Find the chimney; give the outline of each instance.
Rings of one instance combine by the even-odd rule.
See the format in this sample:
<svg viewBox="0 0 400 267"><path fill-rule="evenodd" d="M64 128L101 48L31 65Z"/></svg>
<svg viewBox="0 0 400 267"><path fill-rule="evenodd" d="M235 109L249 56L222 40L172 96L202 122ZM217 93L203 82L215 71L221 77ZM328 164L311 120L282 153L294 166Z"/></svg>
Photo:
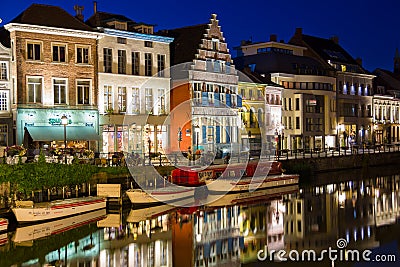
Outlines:
<svg viewBox="0 0 400 267"><path fill-rule="evenodd" d="M76 13L76 16L75 17L82 21L84 21L84 17L82 13L82 11L85 9L83 8L85 7L76 5L75 4L74 9Z"/></svg>
<svg viewBox="0 0 400 267"><path fill-rule="evenodd" d="M93 1L94 14L98 13L97 12L97 1Z"/></svg>
<svg viewBox="0 0 400 267"><path fill-rule="evenodd" d="M358 65L362 66L362 58L358 57L354 60L356 61Z"/></svg>
<svg viewBox="0 0 400 267"><path fill-rule="evenodd" d="M336 36L333 36L329 39L332 40L335 44L339 44L339 37L335 35Z"/></svg>
<svg viewBox="0 0 400 267"><path fill-rule="evenodd" d="M303 29L301 28L296 28L295 32L295 36L301 36L302 34Z"/></svg>
<svg viewBox="0 0 400 267"><path fill-rule="evenodd" d="M277 35L275 34L271 34L270 37L270 42L277 42Z"/></svg>

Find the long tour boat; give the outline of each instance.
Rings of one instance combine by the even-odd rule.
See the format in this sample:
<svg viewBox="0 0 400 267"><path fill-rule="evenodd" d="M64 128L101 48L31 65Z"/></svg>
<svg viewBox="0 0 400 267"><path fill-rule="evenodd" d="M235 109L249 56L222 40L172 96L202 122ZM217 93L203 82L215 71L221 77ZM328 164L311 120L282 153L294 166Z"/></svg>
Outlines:
<svg viewBox="0 0 400 267"><path fill-rule="evenodd" d="M106 199L102 197L93 197L89 196L89 197L74 198L61 200L57 200L49 202L38 203L34 203L31 201L16 201L15 206L12 210L16 218L19 223L32 223L41 221L48 220L56 219L68 216L76 215L81 213L88 212L100 209L106 208Z"/></svg>
<svg viewBox="0 0 400 267"><path fill-rule="evenodd" d="M299 180L299 175L295 174L284 174L280 162L261 160L259 161L251 161L247 163L235 163L219 165L212 165L204 169L175 169L172 173L172 182L176 184L195 186L206 184L209 194L221 194L253 191L257 189L262 189L283 186L298 184Z"/></svg>
<svg viewBox="0 0 400 267"><path fill-rule="evenodd" d="M130 189L126 191L126 193L130 200L132 204L136 204L140 205L145 204L153 204L161 202L164 203L175 203L180 201L184 199L193 197L195 193L195 188L191 187L174 186L168 186L155 189L147 189L145 190L137 188L138 189Z"/></svg>
<svg viewBox="0 0 400 267"><path fill-rule="evenodd" d="M7 230L8 224L8 220L4 218L0 218L0 232Z"/></svg>
<svg viewBox="0 0 400 267"><path fill-rule="evenodd" d="M54 235L77 228L90 223L96 222L106 217L106 209L100 209L94 211L65 218L61 219L22 227L18 227L12 240L13 242L18 243L34 240L49 236Z"/></svg>

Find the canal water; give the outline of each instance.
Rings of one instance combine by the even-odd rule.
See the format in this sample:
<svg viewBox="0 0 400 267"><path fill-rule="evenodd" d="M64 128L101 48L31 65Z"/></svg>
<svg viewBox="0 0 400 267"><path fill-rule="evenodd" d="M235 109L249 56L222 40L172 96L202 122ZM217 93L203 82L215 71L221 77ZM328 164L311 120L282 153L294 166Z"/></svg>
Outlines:
<svg viewBox="0 0 400 267"><path fill-rule="evenodd" d="M228 195L211 204L195 208L180 208L167 205L140 207L125 206L112 210L101 210L60 220L27 226L19 225L12 221L8 232L0 232L0 266L75 266L79 267L100 266L108 267L129 266L291 266L399 266L400 258L400 171L396 166L387 168L325 173L308 180L307 184L277 188L243 194Z"/></svg>

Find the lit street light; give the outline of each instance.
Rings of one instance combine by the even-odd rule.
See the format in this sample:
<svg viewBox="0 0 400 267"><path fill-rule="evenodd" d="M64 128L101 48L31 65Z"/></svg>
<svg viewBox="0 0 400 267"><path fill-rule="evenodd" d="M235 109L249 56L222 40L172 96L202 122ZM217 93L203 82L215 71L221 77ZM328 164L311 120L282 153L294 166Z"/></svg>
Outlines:
<svg viewBox="0 0 400 267"><path fill-rule="evenodd" d="M199 138L200 128L198 125L195 125L194 127L196 142L196 151L195 149L194 154L196 157L196 153L198 149Z"/></svg>

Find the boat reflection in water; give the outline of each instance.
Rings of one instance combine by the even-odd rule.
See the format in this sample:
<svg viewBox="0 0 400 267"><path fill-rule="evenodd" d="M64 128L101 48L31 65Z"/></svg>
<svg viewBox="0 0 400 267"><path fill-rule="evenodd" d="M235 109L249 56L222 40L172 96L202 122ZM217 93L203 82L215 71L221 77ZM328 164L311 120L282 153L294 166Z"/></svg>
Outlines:
<svg viewBox="0 0 400 267"><path fill-rule="evenodd" d="M349 249L383 248L386 243L398 242L400 234L400 175L376 176L372 178L356 180L354 173L343 178L330 173L326 183L319 179L320 184L299 189L296 185L227 195L211 203L198 207L176 207L169 205L152 206L148 208L132 209L116 214L110 214L105 218L94 223L81 226L58 235L49 235L31 242L31 247L26 247L27 241L0 246L0 266L40 266L62 262L68 266L97 266L101 267L122 266L237 266L257 262L257 252L266 247L270 250L298 250L313 249L318 252L329 247L335 248L337 239L343 238L347 241ZM288 266L304 266L304 262L288 262ZM393 251L385 252L399 255L396 245ZM320 266L330 266L332 262L323 262ZM341 266L339 262L334 266Z"/></svg>

